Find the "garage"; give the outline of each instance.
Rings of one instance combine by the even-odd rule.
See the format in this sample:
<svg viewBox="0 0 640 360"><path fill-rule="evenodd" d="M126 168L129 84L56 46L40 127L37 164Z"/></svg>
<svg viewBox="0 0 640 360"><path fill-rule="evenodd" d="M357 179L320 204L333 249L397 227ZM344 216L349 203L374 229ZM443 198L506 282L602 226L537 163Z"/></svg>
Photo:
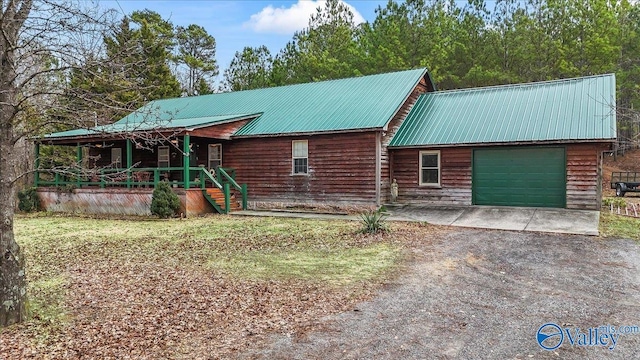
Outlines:
<svg viewBox="0 0 640 360"><path fill-rule="evenodd" d="M416 203L445 206L454 205L472 205L542 207L597 210L601 208L601 160L604 152L610 150L616 138L616 117L609 104L615 104L615 74L579 78L471 89L428 92L421 95L409 112L389 144L390 181L396 180L398 187L397 201L403 203Z"/></svg>
<svg viewBox="0 0 640 360"><path fill-rule="evenodd" d="M478 205L549 207L564 208L566 204L566 156L564 147L519 147L517 148L506 148L474 149L473 154L472 177L472 194L473 204Z"/></svg>

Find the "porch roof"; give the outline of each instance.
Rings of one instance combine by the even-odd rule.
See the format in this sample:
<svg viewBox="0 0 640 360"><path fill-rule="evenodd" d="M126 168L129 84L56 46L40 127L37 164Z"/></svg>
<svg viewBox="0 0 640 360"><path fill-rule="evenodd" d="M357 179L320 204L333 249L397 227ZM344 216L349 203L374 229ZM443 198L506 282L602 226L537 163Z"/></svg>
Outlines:
<svg viewBox="0 0 640 360"><path fill-rule="evenodd" d="M153 115L139 111L131 114L119 121L113 124L97 126L89 129L78 129L54 133L45 135L46 139L70 138L92 136L97 136L133 132L165 130L180 130L178 129L190 130L213 125L259 117L261 113L243 114L231 114L189 118L171 119L169 114Z"/></svg>
<svg viewBox="0 0 640 360"><path fill-rule="evenodd" d="M143 124L152 124L146 129L171 128L184 127L188 124L208 125L244 116L255 115L254 119L238 130L233 136L271 136L300 133L353 131L384 128L409 96L418 83L424 78L430 87L434 88L426 68L350 78L251 90L152 101L114 124L87 130L74 130L50 134L45 138L55 138L94 135L109 133L142 130ZM205 122L198 119L212 119Z"/></svg>

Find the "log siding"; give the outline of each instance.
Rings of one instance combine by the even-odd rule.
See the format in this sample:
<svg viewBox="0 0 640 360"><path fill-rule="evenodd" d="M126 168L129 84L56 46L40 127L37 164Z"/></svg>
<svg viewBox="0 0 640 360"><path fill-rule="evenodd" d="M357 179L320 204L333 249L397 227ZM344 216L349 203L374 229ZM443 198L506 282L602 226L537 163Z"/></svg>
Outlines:
<svg viewBox="0 0 640 360"><path fill-rule="evenodd" d="M381 148L381 156L380 173L381 183L380 187L381 195L380 202L385 203L390 201L390 185L393 178L390 173L391 163L388 146L392 139L421 94L425 93L428 91L434 91L423 77L405 102L387 125L386 130L383 132Z"/></svg>
<svg viewBox="0 0 640 360"><path fill-rule="evenodd" d="M471 205L471 173L472 148L445 148L439 149L425 148L423 149L391 149L391 160L393 164L391 176L397 180L399 189L398 202L405 203L423 203L445 205ZM419 186L419 153L426 150L440 150L440 187Z"/></svg>
<svg viewBox="0 0 640 360"><path fill-rule="evenodd" d="M376 159L376 132L367 132L319 135L237 139L223 145L224 166L236 169L237 182L248 184L248 197L251 202L297 203L324 203L342 205L376 205L376 185L375 181ZM292 140L308 140L308 175L292 174Z"/></svg>
<svg viewBox="0 0 640 360"><path fill-rule="evenodd" d="M601 203L601 178L602 174L601 161L602 152L610 149L610 144L606 143L596 143L592 144L578 144L568 145L566 150L567 166L566 208L571 209L578 209L599 210Z"/></svg>
<svg viewBox="0 0 640 360"><path fill-rule="evenodd" d="M399 186L398 203L426 203L440 205L472 205L472 147L457 147L455 148L432 148L390 149L390 160L393 165L391 177L396 178ZM601 160L602 152L610 148L610 143L587 143L583 144L566 144L566 209L578 209L599 210L601 202ZM441 162L441 184L439 188L419 186L419 152L425 150L440 150ZM550 145L556 147L559 145Z"/></svg>

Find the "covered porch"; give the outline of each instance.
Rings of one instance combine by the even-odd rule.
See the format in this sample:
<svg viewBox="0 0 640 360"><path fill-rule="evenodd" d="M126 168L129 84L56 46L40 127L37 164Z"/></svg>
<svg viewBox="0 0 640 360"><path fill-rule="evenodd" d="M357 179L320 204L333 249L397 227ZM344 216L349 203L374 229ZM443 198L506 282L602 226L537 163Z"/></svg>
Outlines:
<svg viewBox="0 0 640 360"><path fill-rule="evenodd" d="M235 208L247 209L247 184L238 184L235 179L235 169L223 167L222 151L227 139L194 136L188 132L169 134L162 134L151 141L143 141L135 137L97 136L86 137L38 139L35 143L36 160L34 181L42 198L61 204L61 198L52 194L66 193L66 198L78 198L73 201L91 205L70 204L59 211L78 208L72 212L101 213L100 204L112 209L119 201L124 208L114 212L126 214L146 214L145 204L149 201L154 187L161 181L167 181L181 198L183 213L192 215L207 212L227 213ZM71 148L75 153L75 160L69 164L42 164L41 151L43 147ZM199 211L190 211L194 202Z"/></svg>

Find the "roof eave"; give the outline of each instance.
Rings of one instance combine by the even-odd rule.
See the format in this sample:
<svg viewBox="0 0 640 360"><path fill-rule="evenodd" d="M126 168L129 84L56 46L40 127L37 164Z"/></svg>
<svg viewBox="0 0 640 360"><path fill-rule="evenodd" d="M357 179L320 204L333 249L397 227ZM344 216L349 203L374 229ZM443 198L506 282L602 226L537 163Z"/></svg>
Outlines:
<svg viewBox="0 0 640 360"><path fill-rule="evenodd" d="M431 86L434 92L436 91L436 87L429 73L427 68L424 68L422 73L420 77L418 78L404 98L402 102L400 103L392 114L386 122L382 129L386 132L390 123L395 117L402 108L402 107L407 101L410 97L415 89L418 85L422 79L426 79Z"/></svg>
<svg viewBox="0 0 640 360"><path fill-rule="evenodd" d="M183 128L187 131L194 131L194 130L208 127L227 124L240 121L247 120L253 120L258 118L264 113L256 113L249 115L245 116L217 122L197 125L198 126L187 127Z"/></svg>
<svg viewBox="0 0 640 360"><path fill-rule="evenodd" d="M477 147L500 146L509 146L532 145L558 145L565 144L588 143L613 143L617 140L614 138L604 138L600 139L569 139L551 140L529 141L515 141L493 142L460 143L440 144L428 144L406 145L389 145L389 149L401 149L424 148L439 148L462 147Z"/></svg>
<svg viewBox="0 0 640 360"><path fill-rule="evenodd" d="M325 135L334 134L353 133L366 132L383 131L383 128L379 127L373 127L371 128L359 128L353 129L331 130L319 131L297 132L278 133L270 134L243 135L235 135L231 136L231 140L238 139L265 138L281 137L302 136Z"/></svg>
<svg viewBox="0 0 640 360"><path fill-rule="evenodd" d="M239 121L256 119L262 115L262 112L222 121L201 124L189 127L161 127L149 129L143 129L131 131L105 132L98 132L94 134L79 135L56 137L44 137L32 139L35 141L40 143L53 142L68 142L83 140L98 141L102 139L119 138L123 138L124 140L126 134L133 134L146 132L167 133L174 133L174 135L180 135L186 132L190 132L199 129L214 126L227 124Z"/></svg>

